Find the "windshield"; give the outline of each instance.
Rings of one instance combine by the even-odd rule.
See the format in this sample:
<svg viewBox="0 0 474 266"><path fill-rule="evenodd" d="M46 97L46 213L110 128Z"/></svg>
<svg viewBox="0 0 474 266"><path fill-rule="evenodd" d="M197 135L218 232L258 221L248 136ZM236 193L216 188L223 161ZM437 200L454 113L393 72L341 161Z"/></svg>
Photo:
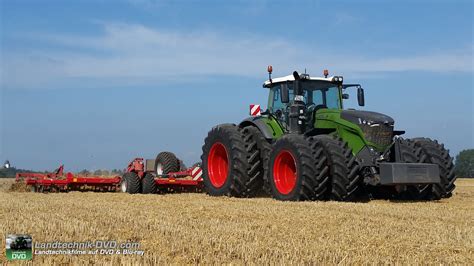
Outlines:
<svg viewBox="0 0 474 266"><path fill-rule="evenodd" d="M329 109L343 109L340 100L340 90L338 86L332 83L321 81L304 81L300 83L303 89L304 93L304 101L308 106L313 105L317 106L322 105ZM289 95L290 103L286 104L282 103L280 97L281 84L276 84L271 88L268 106L271 111L274 112L278 110L283 110L293 101L294 97L293 83L289 81L288 85L289 91Z"/></svg>

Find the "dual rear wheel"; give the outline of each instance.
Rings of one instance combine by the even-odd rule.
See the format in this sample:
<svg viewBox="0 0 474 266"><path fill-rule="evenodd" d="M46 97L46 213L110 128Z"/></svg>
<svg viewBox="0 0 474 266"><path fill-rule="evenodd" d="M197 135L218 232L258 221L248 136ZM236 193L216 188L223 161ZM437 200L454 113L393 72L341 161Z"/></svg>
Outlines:
<svg viewBox="0 0 474 266"><path fill-rule="evenodd" d="M258 151L257 154L252 153L258 150L257 146L252 146L244 140L246 136L242 129L232 124L223 124L215 127L210 131L205 141L202 158L203 178L204 183L207 193L214 196L219 196L223 195L239 197L247 197L255 195L260 187L254 184L256 182L262 183L263 170L260 172L258 177L254 178L254 171L259 168L259 164L253 165L251 162L259 156Z"/></svg>

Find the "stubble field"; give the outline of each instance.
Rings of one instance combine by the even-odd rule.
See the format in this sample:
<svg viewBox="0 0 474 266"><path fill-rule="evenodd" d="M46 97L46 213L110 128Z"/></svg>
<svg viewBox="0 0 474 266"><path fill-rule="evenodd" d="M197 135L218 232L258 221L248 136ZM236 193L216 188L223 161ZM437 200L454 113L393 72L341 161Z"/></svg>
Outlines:
<svg viewBox="0 0 474 266"><path fill-rule="evenodd" d="M120 193L109 193L79 192L46 194L8 191L14 180L0 180L0 228L3 234L24 233L32 235L34 242L59 241L93 241L100 240L135 241L140 242L144 255L34 255L33 264L71 263L132 264L136 263L209 264L223 263L246 264L286 264L290 263L359 264L365 263L376 264L387 263L408 264L471 264L474 260L474 180L458 179L454 197L436 202L395 202L383 200L375 200L365 203L313 202L279 202L269 198L243 199L220 197L210 197L204 194L132 195ZM1 241L0 263L6 261L4 250L5 242Z"/></svg>

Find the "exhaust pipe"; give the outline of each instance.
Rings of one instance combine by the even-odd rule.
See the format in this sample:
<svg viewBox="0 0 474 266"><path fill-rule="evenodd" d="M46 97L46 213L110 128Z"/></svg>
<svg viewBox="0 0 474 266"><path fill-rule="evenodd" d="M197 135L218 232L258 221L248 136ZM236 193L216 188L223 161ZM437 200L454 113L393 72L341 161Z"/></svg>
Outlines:
<svg viewBox="0 0 474 266"><path fill-rule="evenodd" d="M301 134L305 133L306 119L306 115L305 117L306 109L306 105L304 101L303 91L301 87L300 80L300 76L297 71L293 72L294 81L294 85L293 85L295 96L294 100L289 109L289 129L290 133Z"/></svg>

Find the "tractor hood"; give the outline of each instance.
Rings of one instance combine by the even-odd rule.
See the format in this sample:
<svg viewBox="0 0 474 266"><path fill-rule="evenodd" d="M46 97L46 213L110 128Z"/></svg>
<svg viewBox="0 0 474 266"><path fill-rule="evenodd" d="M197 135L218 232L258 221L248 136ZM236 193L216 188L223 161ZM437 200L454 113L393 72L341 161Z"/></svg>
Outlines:
<svg viewBox="0 0 474 266"><path fill-rule="evenodd" d="M368 125L368 126L380 124L390 126L394 126L394 119L386 115L380 113L368 111L354 110L342 110L341 113L341 118L343 119L351 122L358 125Z"/></svg>
<svg viewBox="0 0 474 266"><path fill-rule="evenodd" d="M374 146L378 150L382 150L389 145L392 141L393 136L394 120L390 117L386 115L374 112L367 111L353 110L341 110L341 118L348 121L353 123L358 126L364 134L365 139L369 145Z"/></svg>

